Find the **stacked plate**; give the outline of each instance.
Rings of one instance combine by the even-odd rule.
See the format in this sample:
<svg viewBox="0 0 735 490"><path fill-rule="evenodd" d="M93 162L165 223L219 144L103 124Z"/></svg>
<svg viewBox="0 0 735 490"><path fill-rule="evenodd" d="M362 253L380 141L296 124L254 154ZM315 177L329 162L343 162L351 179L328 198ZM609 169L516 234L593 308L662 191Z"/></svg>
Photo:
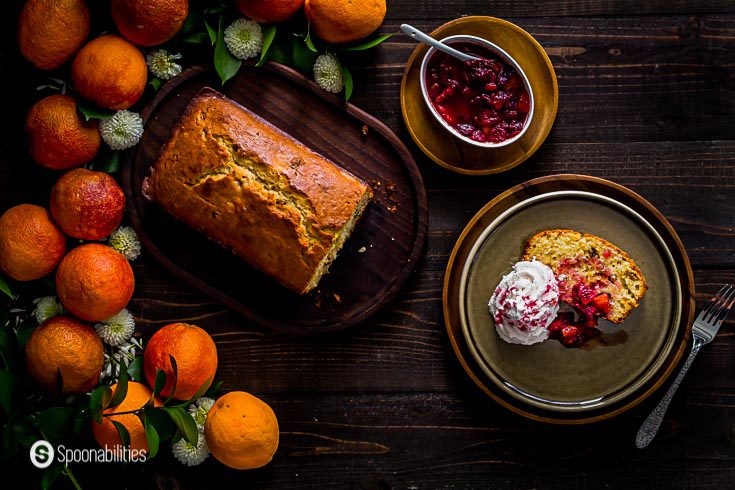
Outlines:
<svg viewBox="0 0 735 490"><path fill-rule="evenodd" d="M536 179L506 191L481 209L465 228L453 250L446 272L443 295L445 323L455 352L467 373L482 390L502 405L521 415L541 421L565 424L589 423L614 416L639 404L665 382L686 350L694 313L694 289L692 272L685 250L672 227L652 205L630 190L605 180L584 176L560 175ZM497 336L487 303L497 284L519 259L525 240L541 231L558 228L590 233L620 244L635 260L646 278L649 288L639 307L619 326L601 325L605 342L590 344L585 348L569 349L554 341L527 346L506 343Z"/></svg>

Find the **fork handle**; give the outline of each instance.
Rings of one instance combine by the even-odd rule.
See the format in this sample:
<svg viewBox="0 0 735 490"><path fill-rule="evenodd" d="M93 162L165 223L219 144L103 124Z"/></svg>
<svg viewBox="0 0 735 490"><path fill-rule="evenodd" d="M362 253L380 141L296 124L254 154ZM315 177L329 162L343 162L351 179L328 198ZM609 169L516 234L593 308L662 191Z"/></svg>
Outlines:
<svg viewBox="0 0 735 490"><path fill-rule="evenodd" d="M704 340L694 335L693 346L687 359L672 384L669 388L665 395L654 409L644 421L639 430L636 437L636 448L642 449L648 446L654 439L663 421L669 405L679 386L700 349L705 344Z"/></svg>

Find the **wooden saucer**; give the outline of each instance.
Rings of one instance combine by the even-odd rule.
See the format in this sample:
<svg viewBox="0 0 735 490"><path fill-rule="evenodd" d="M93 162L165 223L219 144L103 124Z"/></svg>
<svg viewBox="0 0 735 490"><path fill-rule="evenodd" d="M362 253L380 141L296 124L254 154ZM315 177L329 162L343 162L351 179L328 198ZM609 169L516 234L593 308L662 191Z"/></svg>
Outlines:
<svg viewBox="0 0 735 490"><path fill-rule="evenodd" d="M557 424L584 424L604 420L629 410L646 399L666 382L686 351L694 314L694 286L692 270L684 247L670 224L653 206L640 196L624 187L602 179L577 175L555 175L532 180L505 191L482 208L464 229L453 250L445 273L443 293L443 309L445 324L454 351L463 368L478 387L494 400L515 413L539 421ZM677 323L671 326L671 345L651 376L633 390L611 403L591 409L550 409L538 403L531 403L502 389L480 364L463 330L462 318L462 272L468 262L472 260L473 247L482 239L484 231L501 216L505 217L520 203L546 195L563 193L577 191L603 196L633 210L659 235L674 264L679 286L678 290L680 310ZM574 357L588 357L586 363L591 364L610 353L602 350L580 351L567 351L553 343L541 347L560 351L555 363L572 362ZM504 353L494 355L493 361L507 367L533 351L518 353L510 344ZM505 250L498 250L497 260L506 264ZM631 355L619 362L646 362ZM630 324L632 342L638 336L634 325ZM509 243L508 247L520 251L522 243ZM622 353L636 349L614 347ZM658 280L659 288L667 288L665 284ZM657 307L656 300L647 306ZM558 223L550 221L549 226L553 227ZM654 295L644 299L655 300ZM563 221L565 216L557 218Z"/></svg>
<svg viewBox="0 0 735 490"><path fill-rule="evenodd" d="M558 87L555 73L550 60L541 45L527 32L514 24L494 17L476 16L457 19L443 25L430 34L438 39L460 34L472 35L484 38L500 46L520 64L530 81L535 101L535 111L531 125L523 137L509 146L498 148L482 148L464 143L450 133L435 119L423 98L420 85L420 72L422 59L428 50L427 46L420 44L409 58L402 80L400 96L403 117L408 130L416 144L427 156L440 165L454 172L470 175L483 175L494 174L510 170L523 162L536 152L548 135L555 119L558 105Z"/></svg>

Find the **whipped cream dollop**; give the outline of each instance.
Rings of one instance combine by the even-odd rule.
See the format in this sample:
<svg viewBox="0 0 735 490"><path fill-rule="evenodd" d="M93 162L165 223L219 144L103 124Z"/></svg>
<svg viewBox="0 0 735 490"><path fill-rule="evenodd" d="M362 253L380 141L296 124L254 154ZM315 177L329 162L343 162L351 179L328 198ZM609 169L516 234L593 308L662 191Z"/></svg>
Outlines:
<svg viewBox="0 0 735 490"><path fill-rule="evenodd" d="M530 345L546 340L549 335L548 327L556 317L559 310L559 291L557 282L551 269L542 262L534 261L522 261L515 264L512 271L503 277L493 294L488 305L499 336L508 343Z"/></svg>

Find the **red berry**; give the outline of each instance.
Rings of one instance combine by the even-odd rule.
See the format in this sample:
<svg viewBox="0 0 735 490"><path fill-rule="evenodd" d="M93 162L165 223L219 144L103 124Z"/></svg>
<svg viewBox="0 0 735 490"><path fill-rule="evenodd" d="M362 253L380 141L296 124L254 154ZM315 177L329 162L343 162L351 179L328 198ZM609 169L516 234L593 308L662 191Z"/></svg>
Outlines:
<svg viewBox="0 0 735 490"><path fill-rule="evenodd" d="M530 112L530 103L528 95L524 92L519 96L516 108L519 112L526 113Z"/></svg>

